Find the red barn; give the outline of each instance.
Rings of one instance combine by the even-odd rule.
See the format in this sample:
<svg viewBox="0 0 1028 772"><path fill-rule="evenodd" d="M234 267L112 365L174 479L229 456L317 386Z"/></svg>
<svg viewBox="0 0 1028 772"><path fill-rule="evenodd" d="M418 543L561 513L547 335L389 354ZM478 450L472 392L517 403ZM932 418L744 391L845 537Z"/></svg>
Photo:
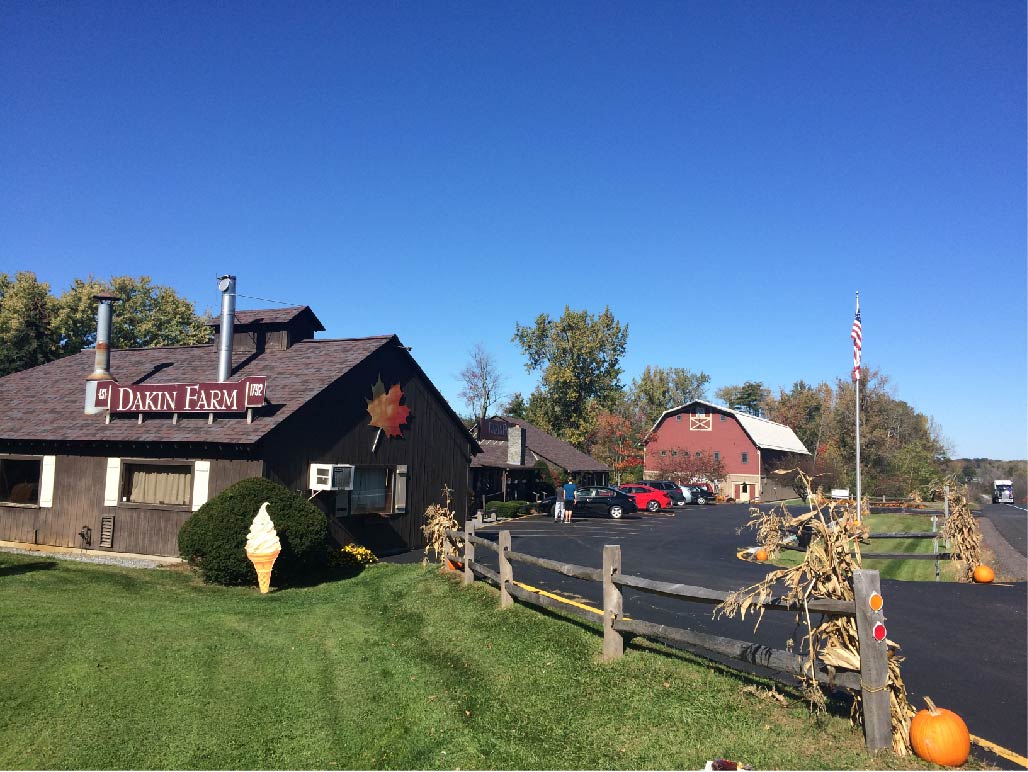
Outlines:
<svg viewBox="0 0 1028 772"><path fill-rule="evenodd" d="M768 477L774 470L795 467L799 455L808 455L808 451L790 427L772 421L701 400L697 400L667 411L660 417L645 438L644 472L646 479L672 478L679 477L675 470L686 470L685 459L691 455L694 459L708 454L723 465L724 477L718 481L721 495L743 501L758 499L769 500L793 495L790 489L783 489Z"/></svg>

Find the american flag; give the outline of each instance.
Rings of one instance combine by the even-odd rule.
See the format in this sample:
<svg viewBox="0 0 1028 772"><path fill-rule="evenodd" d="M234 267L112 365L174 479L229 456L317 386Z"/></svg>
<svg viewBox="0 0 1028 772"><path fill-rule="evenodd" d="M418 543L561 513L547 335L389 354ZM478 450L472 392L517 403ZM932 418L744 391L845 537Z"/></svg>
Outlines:
<svg viewBox="0 0 1028 772"><path fill-rule="evenodd" d="M854 381L860 380L862 340L862 328L858 296L855 318L851 330L851 337L853 341L853 366L852 377Z"/></svg>

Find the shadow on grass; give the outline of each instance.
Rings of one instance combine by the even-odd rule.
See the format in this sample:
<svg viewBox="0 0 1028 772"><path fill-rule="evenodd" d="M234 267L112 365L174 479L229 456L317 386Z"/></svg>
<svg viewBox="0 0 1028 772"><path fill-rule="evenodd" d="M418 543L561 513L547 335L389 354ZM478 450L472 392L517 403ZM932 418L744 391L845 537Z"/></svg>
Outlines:
<svg viewBox="0 0 1028 772"><path fill-rule="evenodd" d="M58 567L57 561L35 561L37 562L20 563L8 565L4 565L0 564L0 577L17 575L29 573L37 571L54 569Z"/></svg>
<svg viewBox="0 0 1028 772"><path fill-rule="evenodd" d="M670 659L706 667L722 676L733 679L745 686L753 685L764 686L772 682L777 689L798 702L806 701L794 676L771 670L764 672L755 672L745 669L745 663L727 662L707 657L702 651L636 636L630 638L626 637L626 648L645 652ZM853 694L840 690L834 690L826 695L826 709L829 715L850 717L853 703Z"/></svg>
<svg viewBox="0 0 1028 772"><path fill-rule="evenodd" d="M739 683L741 687L754 685L765 687L773 683L779 692L798 702L806 702L795 676L734 660L715 659L698 647L689 647L666 641L655 640L625 633L625 650L635 650L707 668L716 673ZM597 636L602 641L602 629L599 617L595 623L549 608L532 604L524 604L540 615L565 624L569 624ZM854 697L846 691L834 690L826 694L826 712L833 716L850 717ZM494 583L486 581L489 585L495 587Z"/></svg>

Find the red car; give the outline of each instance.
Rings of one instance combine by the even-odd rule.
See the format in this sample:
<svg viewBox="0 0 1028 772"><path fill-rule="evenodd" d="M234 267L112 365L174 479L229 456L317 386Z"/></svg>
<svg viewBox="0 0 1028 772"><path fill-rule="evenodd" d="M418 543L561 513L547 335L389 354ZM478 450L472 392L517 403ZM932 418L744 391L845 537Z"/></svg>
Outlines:
<svg viewBox="0 0 1028 772"><path fill-rule="evenodd" d="M672 504L669 496L666 492L641 484L624 484L617 489L632 497L640 511L645 509L651 512L655 512L661 509L670 509Z"/></svg>

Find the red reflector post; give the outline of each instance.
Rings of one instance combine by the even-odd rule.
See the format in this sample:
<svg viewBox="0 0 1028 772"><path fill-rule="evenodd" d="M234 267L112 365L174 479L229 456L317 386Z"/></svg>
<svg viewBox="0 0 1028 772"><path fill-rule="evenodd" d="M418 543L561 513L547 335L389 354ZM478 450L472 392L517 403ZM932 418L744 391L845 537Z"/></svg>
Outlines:
<svg viewBox="0 0 1028 772"><path fill-rule="evenodd" d="M884 624L880 622L876 622L873 628L873 635L875 639L880 642L885 640L887 635L887 630Z"/></svg>

